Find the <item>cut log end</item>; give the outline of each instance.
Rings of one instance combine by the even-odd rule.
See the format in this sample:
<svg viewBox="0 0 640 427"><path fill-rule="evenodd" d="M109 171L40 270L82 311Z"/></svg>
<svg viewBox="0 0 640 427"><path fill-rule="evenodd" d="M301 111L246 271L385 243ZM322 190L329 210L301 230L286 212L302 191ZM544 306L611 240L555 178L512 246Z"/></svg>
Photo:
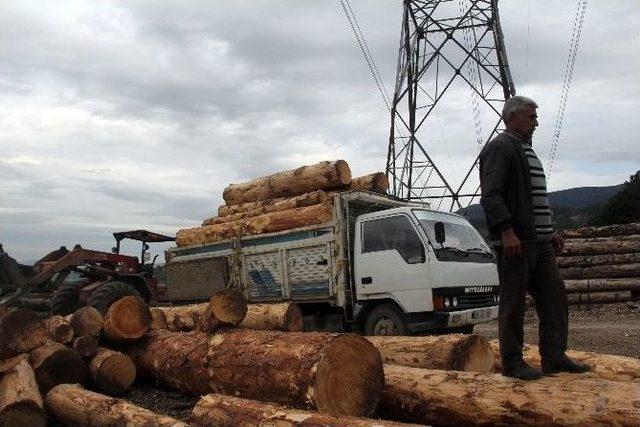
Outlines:
<svg viewBox="0 0 640 427"><path fill-rule="evenodd" d="M125 296L112 304L109 308L105 317L104 331L107 338L115 342L131 342L139 339L146 334L150 328L152 320L152 316L146 303L140 298L136 296Z"/></svg>
<svg viewBox="0 0 640 427"><path fill-rule="evenodd" d="M21 401L8 406L1 411L0 416L0 426L26 426L33 427L40 426L45 427L47 424L45 415L43 409L33 402L29 401Z"/></svg>
<svg viewBox="0 0 640 427"><path fill-rule="evenodd" d="M36 380L44 393L59 384L68 383L75 383L84 384L88 376L88 371L87 366L78 353L73 349L56 342L48 342L48 343L32 351L29 355L30 361L35 373Z"/></svg>
<svg viewBox="0 0 640 427"><path fill-rule="evenodd" d="M336 337L326 350L323 359L318 363L315 381L314 397L318 410L338 415L371 416L375 410L379 397L384 385L383 364L380 354L372 344L360 336L345 334Z"/></svg>
<svg viewBox="0 0 640 427"><path fill-rule="evenodd" d="M219 292L210 299L209 306L214 317L223 323L236 326L240 324L244 318L247 312L247 300L243 293L235 289L229 289Z"/></svg>
<svg viewBox="0 0 640 427"><path fill-rule="evenodd" d="M73 348L79 353L81 357L87 358L91 358L97 353L98 349L98 345L97 341L94 337L90 336L82 336L74 339L73 344Z"/></svg>
<svg viewBox="0 0 640 427"><path fill-rule="evenodd" d="M493 352L488 342L484 337L477 335L469 335L467 339L461 345L458 353L460 356L454 365L458 365L452 368L456 370L475 372L492 372L495 362Z"/></svg>
<svg viewBox="0 0 640 427"><path fill-rule="evenodd" d="M343 185L348 185L351 181L352 175L351 177L351 172L350 168L348 164L345 160L336 160L336 171L339 183Z"/></svg>
<svg viewBox="0 0 640 427"><path fill-rule="evenodd" d="M101 313L96 309L90 306L86 306L79 309L72 314L69 321L74 331L75 336L79 337L82 336L96 336L101 330L103 325L104 319Z"/></svg>
<svg viewBox="0 0 640 427"><path fill-rule="evenodd" d="M115 396L124 394L132 385L136 377L136 367L131 358L124 354L104 348L101 348L98 353L92 360L90 366L91 377L94 385L109 395Z"/></svg>
<svg viewBox="0 0 640 427"><path fill-rule="evenodd" d="M73 329L69 323L61 316L57 315L45 319L45 324L48 331L50 337L55 341L64 344L69 343L73 339L74 333Z"/></svg>
<svg viewBox="0 0 640 427"><path fill-rule="evenodd" d="M165 313L161 309L155 308L151 308L150 311L152 319L151 322L150 329L154 330L167 329L167 317Z"/></svg>
<svg viewBox="0 0 640 427"><path fill-rule="evenodd" d="M8 312L0 318L0 360L15 356L21 353L27 352L44 344L48 338L48 334L43 322L36 312L26 309L18 309Z"/></svg>
<svg viewBox="0 0 640 427"><path fill-rule="evenodd" d="M297 304L289 304L289 307L288 307L284 317L284 322L283 326L286 331L298 332L303 330L303 316L302 312L300 308Z"/></svg>

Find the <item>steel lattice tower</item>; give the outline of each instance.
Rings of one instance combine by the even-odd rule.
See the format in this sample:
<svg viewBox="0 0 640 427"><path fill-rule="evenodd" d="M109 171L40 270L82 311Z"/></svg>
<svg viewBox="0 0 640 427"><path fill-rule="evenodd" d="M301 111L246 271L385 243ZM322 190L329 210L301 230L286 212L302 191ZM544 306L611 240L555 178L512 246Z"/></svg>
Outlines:
<svg viewBox="0 0 640 427"><path fill-rule="evenodd" d="M405 200L419 201L451 199L450 210L466 207L479 193L477 166L477 150L496 134L501 122L500 115L504 101L516 93L509 69L498 15L497 0L405 0L394 97L391 112L391 126L386 169L393 195ZM475 135L469 134L468 153L476 157L462 181L453 186L428 153L427 146L432 147L435 139L428 120L434 113L434 109L447 101L454 83L457 91L461 85L467 102L470 93ZM492 126L483 133L481 124L486 122ZM461 101L459 90L454 100Z"/></svg>

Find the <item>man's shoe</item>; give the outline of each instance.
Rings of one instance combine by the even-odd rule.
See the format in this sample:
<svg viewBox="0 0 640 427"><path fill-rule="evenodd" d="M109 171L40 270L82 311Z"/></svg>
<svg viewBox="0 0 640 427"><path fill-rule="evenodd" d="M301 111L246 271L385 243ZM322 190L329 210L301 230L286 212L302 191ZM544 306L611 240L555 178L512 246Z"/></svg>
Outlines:
<svg viewBox="0 0 640 427"><path fill-rule="evenodd" d="M588 365L583 363L577 362L565 355L563 355L559 360L555 361L542 361L542 369L545 374L549 374L562 372L575 373L584 373L590 371L591 367Z"/></svg>
<svg viewBox="0 0 640 427"><path fill-rule="evenodd" d="M543 377L543 372L536 368L530 366L524 362L521 362L516 368L507 370L503 370L502 375L504 376L511 377L523 380L533 380L538 379Z"/></svg>

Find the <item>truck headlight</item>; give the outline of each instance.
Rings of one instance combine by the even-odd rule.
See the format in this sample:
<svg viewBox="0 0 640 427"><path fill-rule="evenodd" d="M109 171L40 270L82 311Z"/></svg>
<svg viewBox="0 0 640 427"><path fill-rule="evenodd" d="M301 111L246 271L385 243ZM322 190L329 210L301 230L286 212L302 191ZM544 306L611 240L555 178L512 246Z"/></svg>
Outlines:
<svg viewBox="0 0 640 427"><path fill-rule="evenodd" d="M457 307L458 305L458 299L455 295L454 297L452 297L451 303L453 307Z"/></svg>
<svg viewBox="0 0 640 427"><path fill-rule="evenodd" d="M445 308L449 308L451 305L451 301L449 297L444 297L444 306Z"/></svg>

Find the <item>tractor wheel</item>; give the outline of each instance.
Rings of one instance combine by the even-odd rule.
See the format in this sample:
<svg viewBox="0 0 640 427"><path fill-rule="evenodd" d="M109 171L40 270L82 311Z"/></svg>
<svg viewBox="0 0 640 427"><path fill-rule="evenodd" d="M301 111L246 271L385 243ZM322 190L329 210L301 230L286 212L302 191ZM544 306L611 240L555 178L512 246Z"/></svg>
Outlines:
<svg viewBox="0 0 640 427"><path fill-rule="evenodd" d="M63 283L60 287L54 294L52 298L50 313L52 315L67 315L72 313L79 308L81 305L79 301L79 290L82 284L69 282L67 283Z"/></svg>
<svg viewBox="0 0 640 427"><path fill-rule="evenodd" d="M116 281L112 281L105 283L92 292L87 302L87 305L94 307L104 315L106 314L107 310L111 304L122 297L131 295L134 296L141 297L140 292L132 285L124 282Z"/></svg>

